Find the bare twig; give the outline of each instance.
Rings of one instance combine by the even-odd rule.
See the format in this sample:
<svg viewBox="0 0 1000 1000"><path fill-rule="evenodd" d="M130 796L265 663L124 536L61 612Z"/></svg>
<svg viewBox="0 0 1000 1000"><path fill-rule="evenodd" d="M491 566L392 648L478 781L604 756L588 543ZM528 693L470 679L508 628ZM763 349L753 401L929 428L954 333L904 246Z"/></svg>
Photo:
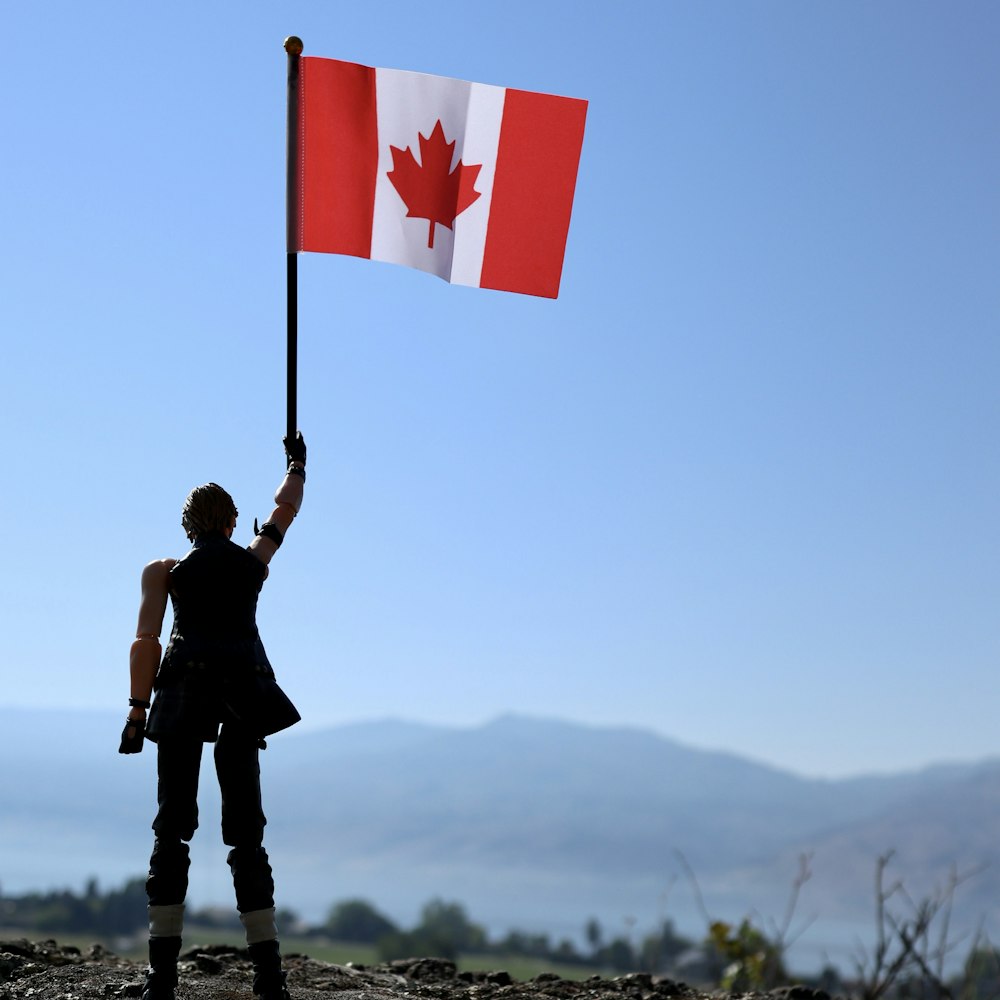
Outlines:
<svg viewBox="0 0 1000 1000"><path fill-rule="evenodd" d="M697 878L693 870L689 864L684 854L679 849L675 849L674 854L683 868L694 893L696 903L703 918L708 926L714 921L707 909Z"/></svg>
<svg viewBox="0 0 1000 1000"><path fill-rule="evenodd" d="M783 920L779 927L772 919L774 941L779 953L783 956L791 945L800 938L805 931L818 917L814 914L807 918L794 934L789 934L801 894L802 887L812 876L810 865L812 857L812 852L805 852L799 855L799 868L791 886Z"/></svg>
<svg viewBox="0 0 1000 1000"><path fill-rule="evenodd" d="M944 887L916 902L899 879L886 888L886 871L893 856L891 850L877 860L875 875L875 902L876 938L874 950L870 956L862 950L862 957L856 960L861 1000L879 1000L911 977L910 993L915 987L923 995L942 1000L953 1000L952 994L944 979L945 960L958 944L958 940L952 938L952 916L955 893L958 887L982 869L961 873L953 867ZM892 912L887 904L894 898L901 902L904 912Z"/></svg>

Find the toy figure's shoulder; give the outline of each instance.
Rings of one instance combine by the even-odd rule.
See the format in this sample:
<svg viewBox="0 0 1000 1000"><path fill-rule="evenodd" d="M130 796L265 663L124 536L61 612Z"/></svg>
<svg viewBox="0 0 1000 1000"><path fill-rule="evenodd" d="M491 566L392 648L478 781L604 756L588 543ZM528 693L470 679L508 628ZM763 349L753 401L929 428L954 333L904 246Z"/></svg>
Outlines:
<svg viewBox="0 0 1000 1000"><path fill-rule="evenodd" d="M164 588L164 592L168 585L170 572L177 563L178 559L167 558L151 561L143 569L141 580L143 590Z"/></svg>

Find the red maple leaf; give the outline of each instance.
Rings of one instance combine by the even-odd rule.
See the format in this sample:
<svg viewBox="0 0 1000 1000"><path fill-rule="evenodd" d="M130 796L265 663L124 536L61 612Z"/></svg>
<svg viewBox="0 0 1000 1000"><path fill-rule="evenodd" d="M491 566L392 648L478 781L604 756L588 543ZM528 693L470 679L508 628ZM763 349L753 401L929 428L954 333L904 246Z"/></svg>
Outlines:
<svg viewBox="0 0 1000 1000"><path fill-rule="evenodd" d="M441 224L451 229L455 218L479 198L481 193L473 187L482 165L464 165L461 159L452 171L451 164L456 142L447 143L440 119L428 138L418 132L421 163L417 161L408 145L405 151L390 145L394 168L386 174L408 208L407 217L428 219L429 223L428 247L433 249L435 224Z"/></svg>

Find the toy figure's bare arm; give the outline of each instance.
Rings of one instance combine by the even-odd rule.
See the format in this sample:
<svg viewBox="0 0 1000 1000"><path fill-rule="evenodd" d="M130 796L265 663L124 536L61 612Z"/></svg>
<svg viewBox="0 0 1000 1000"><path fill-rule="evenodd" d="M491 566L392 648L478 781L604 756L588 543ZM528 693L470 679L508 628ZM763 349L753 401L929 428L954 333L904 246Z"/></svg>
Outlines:
<svg viewBox="0 0 1000 1000"><path fill-rule="evenodd" d="M135 640L130 649L131 698L142 701L149 701L160 660L161 650L159 639L166 607L169 585L169 573L177 560L164 559L151 562L144 568L141 579L142 592ZM145 719L145 709L133 706L129 713L129 719Z"/></svg>
<svg viewBox="0 0 1000 1000"><path fill-rule="evenodd" d="M285 444L289 462L288 469L274 496L275 507L262 528L262 533L257 534L248 547L251 553L264 564L268 564L280 545L284 535L288 530L302 505L304 491L306 455L304 442L300 432L290 445L286 438Z"/></svg>

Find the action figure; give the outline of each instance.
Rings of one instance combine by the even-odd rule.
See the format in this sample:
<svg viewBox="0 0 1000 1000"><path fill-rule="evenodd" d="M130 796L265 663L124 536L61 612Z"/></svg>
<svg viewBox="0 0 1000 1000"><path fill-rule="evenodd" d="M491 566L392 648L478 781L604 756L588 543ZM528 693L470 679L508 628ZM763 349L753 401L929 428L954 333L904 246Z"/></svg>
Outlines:
<svg viewBox="0 0 1000 1000"><path fill-rule="evenodd" d="M293 725L301 717L276 682L255 623L256 604L270 562L300 508L304 491L306 448L301 434L284 439L288 469L275 495L275 508L245 550L231 541L238 513L230 495L214 482L194 488L185 501L181 523L193 547L183 558L155 560L144 568L136 638L130 650L131 706L119 749L122 754L141 752L145 736L157 744L158 810L153 825L155 837L146 887L149 906L149 962L142 1000L174 1000L188 878L190 841L198 825L197 790L203 743L215 742L214 759L222 797L222 829L241 919L254 969L253 993L264 1000L288 1000L277 939L272 871L262 842L266 819L262 810L258 754L265 737ZM169 594L174 626L161 664L159 639Z"/></svg>

